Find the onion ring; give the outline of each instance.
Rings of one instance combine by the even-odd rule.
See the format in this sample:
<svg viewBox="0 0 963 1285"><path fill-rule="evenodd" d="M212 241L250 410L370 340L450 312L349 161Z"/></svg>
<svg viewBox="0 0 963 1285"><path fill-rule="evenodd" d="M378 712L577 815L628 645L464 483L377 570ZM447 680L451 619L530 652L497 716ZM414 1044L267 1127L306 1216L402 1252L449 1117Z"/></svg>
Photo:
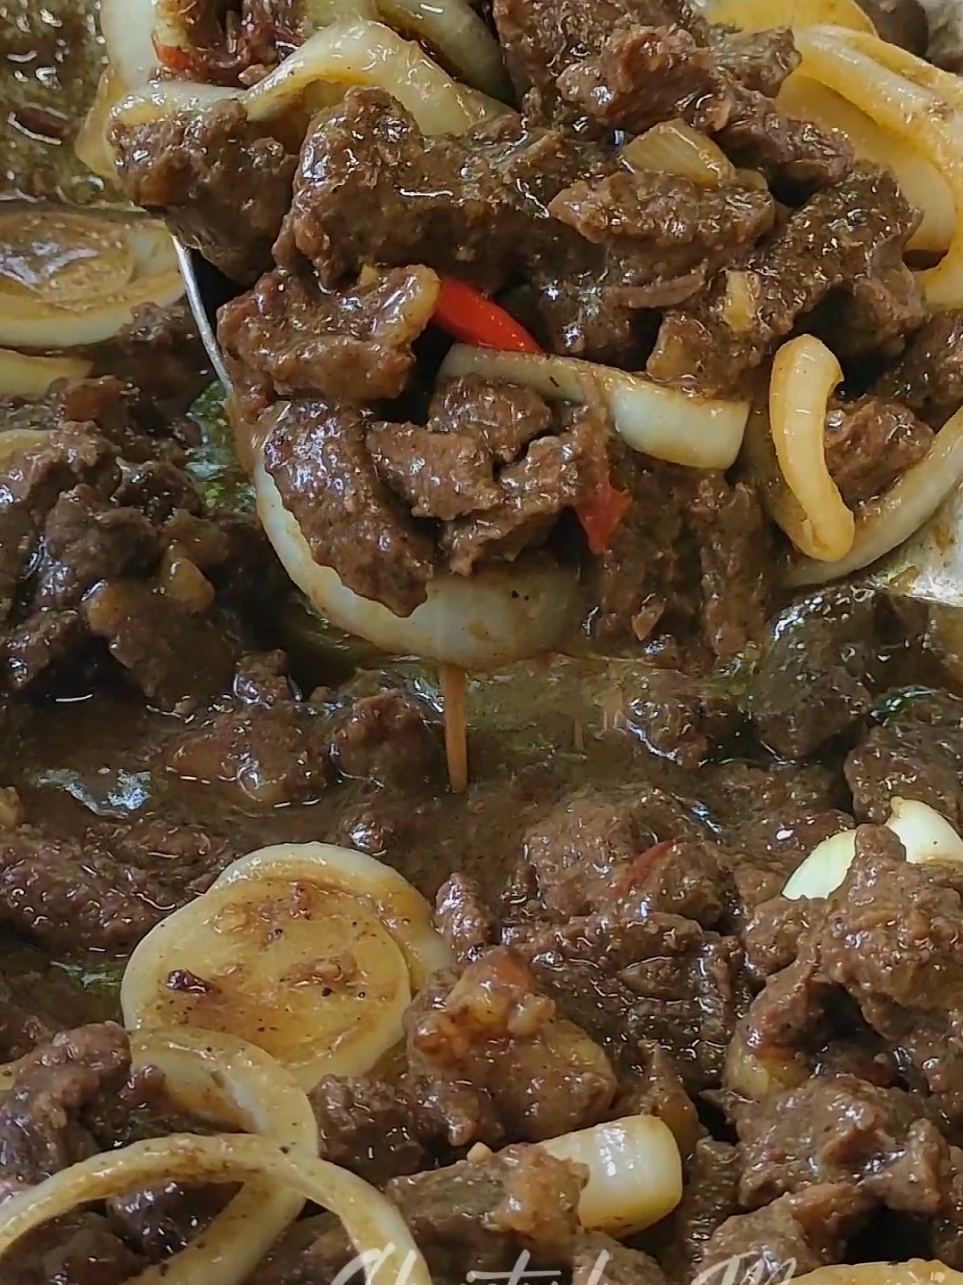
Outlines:
<svg viewBox="0 0 963 1285"><path fill-rule="evenodd" d="M509 101L512 92L498 43L478 13L464 0L376 0L378 10L386 21L394 28L415 37L443 60L465 84L498 100Z"/></svg>
<svg viewBox="0 0 963 1285"><path fill-rule="evenodd" d="M204 1137L184 1134L138 1142L116 1151L98 1155L67 1168L34 1187L11 1197L0 1208L0 1258L26 1234L84 1204L120 1196L140 1187L171 1181L190 1184L261 1180L289 1188L299 1196L328 1209L339 1218L359 1255L364 1255L366 1280L372 1285L384 1285L404 1279L410 1285L432 1285L427 1265L397 1209L377 1190L352 1173L322 1160L301 1156L291 1159L272 1142L259 1137L233 1135ZM368 1270L373 1260L378 1266L376 1271Z"/></svg>
<svg viewBox="0 0 963 1285"><path fill-rule="evenodd" d="M42 397L54 382L62 379L81 380L89 375L92 365L90 361L78 358L34 356L6 349L0 349L0 397L9 397L33 400Z"/></svg>
<svg viewBox="0 0 963 1285"><path fill-rule="evenodd" d="M914 1259L902 1263L884 1262L853 1265L826 1266L795 1278L792 1285L963 1285L963 1274L940 1262Z"/></svg>
<svg viewBox="0 0 963 1285"><path fill-rule="evenodd" d="M837 359L828 347L812 335L803 335L784 344L775 355L769 394L770 427L778 462L787 485L803 511L804 521L793 536L798 546L810 557L828 562L838 561L851 550L855 535L855 520L829 471L825 454L825 427L828 398L844 376Z"/></svg>

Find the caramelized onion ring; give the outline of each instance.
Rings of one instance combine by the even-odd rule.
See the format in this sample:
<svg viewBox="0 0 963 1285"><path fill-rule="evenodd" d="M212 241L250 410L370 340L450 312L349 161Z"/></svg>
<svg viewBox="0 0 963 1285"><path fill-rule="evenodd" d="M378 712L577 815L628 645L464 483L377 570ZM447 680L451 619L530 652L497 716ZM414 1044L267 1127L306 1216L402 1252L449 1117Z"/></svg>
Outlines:
<svg viewBox="0 0 963 1285"><path fill-rule="evenodd" d="M856 0L715 0L709 7L708 17L714 23L730 25L749 31L759 31L779 27L799 28L819 24L829 24L875 35L875 26Z"/></svg>
<svg viewBox="0 0 963 1285"><path fill-rule="evenodd" d="M802 551L812 558L828 562L838 561L852 549L856 523L829 471L825 455L825 423L829 397L843 377L838 361L829 348L814 336L803 335L784 344L774 358L769 397L769 410L772 438L779 465L787 485L803 511L804 521L792 537Z"/></svg>
<svg viewBox="0 0 963 1285"><path fill-rule="evenodd" d="M871 565L913 536L937 511L943 503L963 482L963 410L956 413L936 436L926 457L901 476L885 495L864 510L857 521L853 544L846 556L835 563L803 558L791 564L785 580L790 586L817 585L841 578Z"/></svg>
<svg viewBox="0 0 963 1285"><path fill-rule="evenodd" d="M938 1261L914 1259L902 1263L884 1262L853 1265L826 1266L795 1278L792 1285L963 1285L963 1274Z"/></svg>
<svg viewBox="0 0 963 1285"><path fill-rule="evenodd" d="M861 36L857 47L840 28L811 28L797 32L796 41L803 58L803 73L831 89L871 117L882 128L910 146L939 171L950 190L957 221L954 237L943 259L937 265L916 274L931 306L939 310L963 307L963 130L941 80L936 91L917 82L935 70L908 53L900 57L923 69L913 78L890 69L892 47L874 38Z"/></svg>
<svg viewBox="0 0 963 1285"><path fill-rule="evenodd" d="M79 380L85 378L93 367L91 362L80 358L35 356L0 348L0 397L10 397L28 399L37 399L43 396L53 383L61 379Z"/></svg>
<svg viewBox="0 0 963 1285"><path fill-rule="evenodd" d="M234 1135L221 1136L171 1135L164 1138L138 1142L70 1166L36 1186L11 1197L0 1208L0 1258L26 1234L82 1205L124 1195L141 1187L173 1182L191 1185L259 1180L286 1187L338 1216L359 1255L364 1254L366 1264L381 1263L377 1274L366 1267L366 1280L379 1285L406 1279L408 1285L432 1285L428 1268L398 1210L380 1192L355 1175L328 1162L300 1155L292 1160L272 1142L259 1137Z"/></svg>
<svg viewBox="0 0 963 1285"><path fill-rule="evenodd" d="M533 388L548 400L585 405L586 386L598 388L616 429L631 448L658 459L699 469L727 469L738 457L749 412L749 403L697 397L680 390L659 385L644 376L569 357L508 352L457 345L450 350L441 368L441 376L457 376L472 373Z"/></svg>

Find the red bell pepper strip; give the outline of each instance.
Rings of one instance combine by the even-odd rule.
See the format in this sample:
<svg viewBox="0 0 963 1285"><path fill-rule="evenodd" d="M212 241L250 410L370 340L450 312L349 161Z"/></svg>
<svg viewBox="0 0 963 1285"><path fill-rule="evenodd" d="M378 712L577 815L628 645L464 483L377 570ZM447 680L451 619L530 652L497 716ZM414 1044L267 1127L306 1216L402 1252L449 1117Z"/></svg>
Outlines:
<svg viewBox="0 0 963 1285"><path fill-rule="evenodd" d="M541 353L542 349L532 337L508 312L472 286L453 278L443 278L433 318L436 324L457 340L475 346L522 353Z"/></svg>
<svg viewBox="0 0 963 1285"><path fill-rule="evenodd" d="M543 351L538 343L508 312L472 286L453 278L445 277L442 281L433 319L437 325L457 340L477 346L512 352L539 354ZM596 555L603 553L632 503L631 497L613 487L608 475L590 502L576 507L576 513L586 535L590 549Z"/></svg>

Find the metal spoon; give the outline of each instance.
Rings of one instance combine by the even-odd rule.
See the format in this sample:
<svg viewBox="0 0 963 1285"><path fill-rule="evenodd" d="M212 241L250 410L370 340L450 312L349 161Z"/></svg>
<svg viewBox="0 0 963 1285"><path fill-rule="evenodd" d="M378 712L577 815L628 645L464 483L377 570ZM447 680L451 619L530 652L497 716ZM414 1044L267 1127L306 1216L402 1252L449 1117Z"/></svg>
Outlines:
<svg viewBox="0 0 963 1285"><path fill-rule="evenodd" d="M963 491L959 491L946 502L941 510L910 540L878 563L867 576L868 584L894 595L955 608L963 608L963 541L957 537L963 530ZM204 347L225 389L230 390L231 384L216 336L217 310L239 294L241 289L208 263L200 254L174 241L186 285L186 292Z"/></svg>

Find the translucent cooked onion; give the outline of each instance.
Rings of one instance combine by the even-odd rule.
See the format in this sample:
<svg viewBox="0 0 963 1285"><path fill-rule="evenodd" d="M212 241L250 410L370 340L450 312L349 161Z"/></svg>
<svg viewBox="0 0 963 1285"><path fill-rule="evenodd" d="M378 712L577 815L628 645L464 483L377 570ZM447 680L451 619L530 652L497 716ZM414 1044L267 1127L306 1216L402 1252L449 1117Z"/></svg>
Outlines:
<svg viewBox="0 0 963 1285"><path fill-rule="evenodd" d="M858 45L840 29L812 28L797 32L796 41L803 58L802 70L809 77L833 90L873 119L883 129L914 149L941 174L951 194L957 225L947 252L939 264L916 274L932 308L949 309L963 307L963 133L942 81L938 89L927 88L921 83L934 69L907 53L899 61L914 70L912 80L907 73L891 70L888 64L894 60L893 47L875 38L860 35Z"/></svg>
<svg viewBox="0 0 963 1285"><path fill-rule="evenodd" d="M266 121L276 117L299 100L313 84L339 87L370 86L384 89L410 111L425 134L461 134L488 119L506 113L504 105L452 80L415 42L406 40L382 23L361 20L333 25L313 36L243 97L249 119Z"/></svg>
<svg viewBox="0 0 963 1285"><path fill-rule="evenodd" d="M749 401L728 401L699 397L655 383L643 376L569 357L506 352L457 344L449 352L440 370L443 376L458 376L473 373L533 388L548 400L584 404L586 381L599 389L617 431L633 449L661 460L701 469L727 469L734 463L741 446L749 412Z"/></svg>
<svg viewBox="0 0 963 1285"><path fill-rule="evenodd" d="M803 511L804 519L794 538L800 548L813 559L835 563L852 549L855 533L855 520L829 471L825 454L825 425L829 397L843 377L838 361L829 348L814 336L803 335L782 345L773 362L769 399L770 430L776 455L785 483Z"/></svg>
<svg viewBox="0 0 963 1285"><path fill-rule="evenodd" d="M84 379L92 368L92 363L82 359L34 356L0 348L0 397L35 399L42 397L54 382L63 379Z"/></svg>
<svg viewBox="0 0 963 1285"><path fill-rule="evenodd" d="M738 1025L727 1051L723 1082L726 1089L752 1101L763 1100L770 1092L797 1086L808 1078L809 1072L804 1060L786 1052L764 1057L751 1047L745 1030L746 1022L743 1018Z"/></svg>
<svg viewBox="0 0 963 1285"><path fill-rule="evenodd" d="M363 852L335 845L319 843L288 843L262 848L235 861L222 872L213 887L219 887L243 879L270 879L300 880L344 892L363 901L376 915L397 943L409 968L413 988L420 991L431 974L452 964L451 951L432 925L432 907L396 869Z"/></svg>
<svg viewBox="0 0 963 1285"><path fill-rule="evenodd" d="M514 563L480 570L467 577L441 573L428 583L428 599L405 618L397 616L382 604L359 596L344 585L334 570L316 563L295 519L285 507L276 486L259 457L253 468L260 522L288 575L325 619L346 632L361 637L387 653L457 666L469 671L490 671L553 649L576 628L583 612L583 598L574 572L542 554L521 555Z"/></svg>
<svg viewBox="0 0 963 1285"><path fill-rule="evenodd" d="M930 862L963 862L963 840L944 817L932 807L919 801L894 796L890 801L890 814L884 824L898 836L904 848L906 860L912 864L926 864ZM827 897L842 884L855 856L855 830L849 830L823 840L797 869L786 884L782 895L790 899Z"/></svg>
<svg viewBox="0 0 963 1285"><path fill-rule="evenodd" d="M101 75L95 96L78 132L74 146L75 154L94 174L109 184L116 184L116 173L113 154L107 136L110 114L129 91L123 84L112 68L107 67Z"/></svg>
<svg viewBox="0 0 963 1285"><path fill-rule="evenodd" d="M170 235L160 222L115 218L103 212L39 207L0 213L0 343L19 349L66 349L97 344L113 337L132 321L135 310L148 303L167 308L183 296L184 286Z"/></svg>
<svg viewBox="0 0 963 1285"><path fill-rule="evenodd" d="M133 1033L131 1045L134 1068L155 1066L165 1074L164 1090L178 1108L216 1126L242 1129L268 1138L291 1157L313 1159L317 1154L317 1123L305 1092L276 1061L251 1044L226 1035L183 1028ZM247 1278L273 1244L300 1213L305 1198L286 1186L258 1179L247 1184L196 1240L162 1265L152 1266L133 1279L132 1285L238 1285Z"/></svg>
<svg viewBox="0 0 963 1285"><path fill-rule="evenodd" d="M923 215L920 225L907 244L907 249L942 253L946 251L954 236L957 220L951 193L941 174L913 147L880 128L868 115L825 86L797 72L786 80L777 100L781 110L790 116L812 121L826 129L838 129L844 134L860 158L888 168L894 173L906 200Z"/></svg>
<svg viewBox="0 0 963 1285"><path fill-rule="evenodd" d="M588 1230L600 1230L618 1238L639 1232L661 1220L679 1204L683 1187L681 1155L672 1132L662 1120L654 1116L633 1115L536 1144L558 1159L580 1163L589 1169L589 1180L580 1198L579 1219Z"/></svg>
<svg viewBox="0 0 963 1285"><path fill-rule="evenodd" d="M427 1266L398 1210L377 1190L353 1174L327 1162L305 1156L289 1158L272 1142L262 1138L236 1135L222 1136L171 1135L165 1138L138 1142L122 1149L98 1155L70 1167L30 1189L9 1198L0 1208L0 1258L22 1237L50 1221L70 1213L78 1206L127 1194L140 1188L171 1182L190 1185L260 1180L285 1187L337 1215L355 1248L369 1268L380 1264L379 1271L366 1270L368 1282L383 1285L404 1280L407 1285L432 1285Z"/></svg>
<svg viewBox="0 0 963 1285"><path fill-rule="evenodd" d="M792 586L824 584L870 566L914 535L937 511L943 503L963 483L963 410L953 416L936 436L925 458L902 475L884 496L867 508L857 520L854 542L848 554L839 561L829 562L801 559L791 564L785 581Z"/></svg>
<svg viewBox="0 0 963 1285"><path fill-rule="evenodd" d="M305 1089L312 1089L325 1074L364 1075L402 1036L402 1017L412 998L406 959L388 930L358 897L305 880L264 876L220 884L163 920L138 944L126 968L120 991L125 1024L133 1029L185 1025L233 1034L257 1045L279 1061Z"/></svg>
<svg viewBox="0 0 963 1285"><path fill-rule="evenodd" d="M155 25L155 0L100 0L100 24L111 68L124 89L129 91L137 88L151 80L160 68L153 40Z"/></svg>
<svg viewBox="0 0 963 1285"><path fill-rule="evenodd" d="M710 0L706 14L715 23L730 25L749 31L759 31L777 27L790 27L794 29L815 25L831 25L850 28L859 32L875 34L875 28L868 16L856 0Z"/></svg>
<svg viewBox="0 0 963 1285"><path fill-rule="evenodd" d="M958 75L945 70L901 47L881 39L877 36L843 28L835 33L844 43L866 54L879 64L921 88L927 89L958 110L963 110L963 83Z"/></svg>
<svg viewBox="0 0 963 1285"><path fill-rule="evenodd" d="M658 124L624 144L619 154L624 164L635 171L674 174L702 187L715 187L733 180L736 174L736 168L715 142L680 119Z"/></svg>
<svg viewBox="0 0 963 1285"><path fill-rule="evenodd" d="M938 1261L915 1259L895 1264L893 1261L822 1267L794 1279L793 1285L963 1285L963 1274Z"/></svg>
<svg viewBox="0 0 963 1285"><path fill-rule="evenodd" d="M419 40L441 59L466 84L496 99L507 100L511 98L511 87L507 77L499 45L478 13L464 0L376 0L378 11L391 26Z"/></svg>

